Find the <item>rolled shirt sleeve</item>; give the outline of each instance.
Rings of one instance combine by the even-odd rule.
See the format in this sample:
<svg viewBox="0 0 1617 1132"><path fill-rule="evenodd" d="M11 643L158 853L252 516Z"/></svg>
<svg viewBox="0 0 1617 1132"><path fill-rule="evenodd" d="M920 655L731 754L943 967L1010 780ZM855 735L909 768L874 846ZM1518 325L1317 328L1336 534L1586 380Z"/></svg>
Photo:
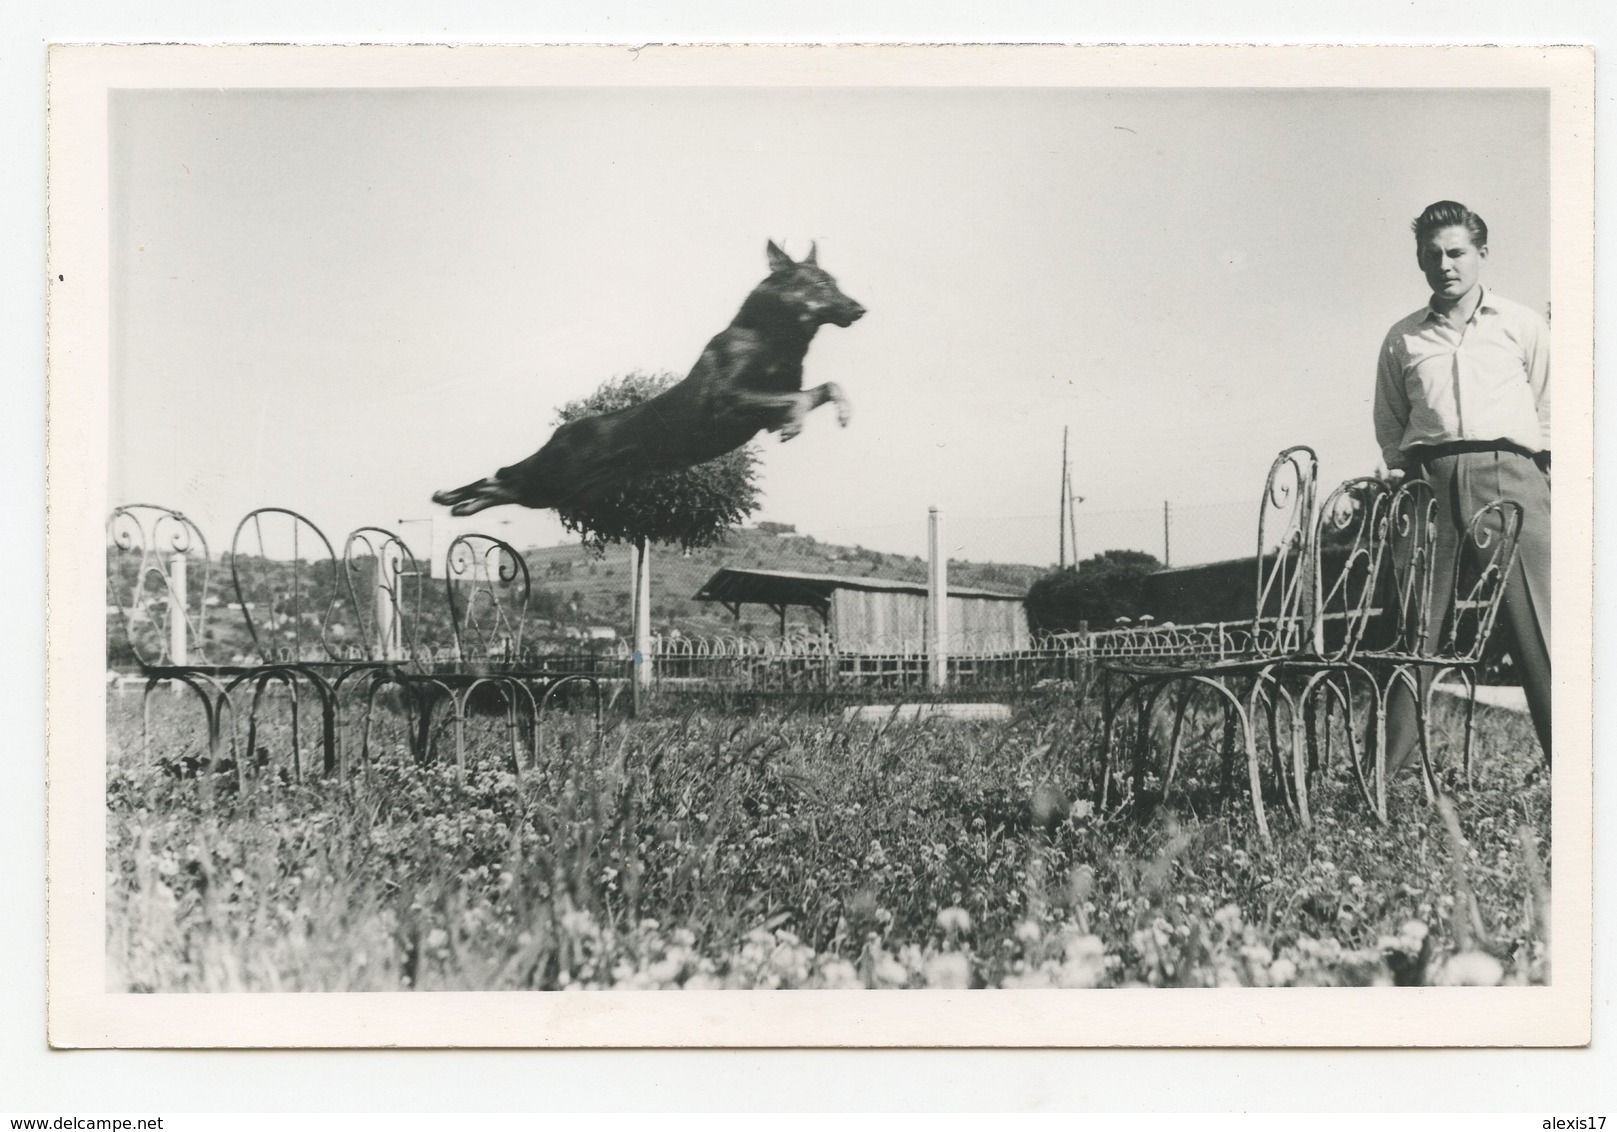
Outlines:
<svg viewBox="0 0 1617 1132"><path fill-rule="evenodd" d="M1549 329L1548 324L1542 320L1535 318L1531 322L1532 332L1525 336L1524 350L1527 375L1538 417L1541 443L1545 451L1551 449L1551 407Z"/></svg>
<svg viewBox="0 0 1617 1132"><path fill-rule="evenodd" d="M1409 420L1410 404L1404 380L1402 358L1398 355L1396 330L1384 340L1378 356L1373 414L1375 432L1385 466L1390 470L1406 469L1407 463L1402 447Z"/></svg>

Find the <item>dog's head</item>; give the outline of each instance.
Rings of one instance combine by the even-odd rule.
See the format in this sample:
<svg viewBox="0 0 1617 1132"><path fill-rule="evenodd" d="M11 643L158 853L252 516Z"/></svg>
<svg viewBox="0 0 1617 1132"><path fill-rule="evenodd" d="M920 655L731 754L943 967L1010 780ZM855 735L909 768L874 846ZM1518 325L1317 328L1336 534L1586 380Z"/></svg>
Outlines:
<svg viewBox="0 0 1617 1132"><path fill-rule="evenodd" d="M766 249L771 275L764 285L781 301L790 307L799 322L811 326L829 323L846 328L866 313L865 308L840 290L834 278L818 266L814 243L803 260L795 262L770 240Z"/></svg>

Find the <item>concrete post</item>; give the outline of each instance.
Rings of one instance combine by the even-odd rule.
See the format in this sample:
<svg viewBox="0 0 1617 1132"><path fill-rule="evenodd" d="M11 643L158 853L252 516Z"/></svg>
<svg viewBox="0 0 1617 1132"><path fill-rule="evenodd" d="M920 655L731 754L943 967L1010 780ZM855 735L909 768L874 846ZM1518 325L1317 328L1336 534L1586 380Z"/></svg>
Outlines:
<svg viewBox="0 0 1617 1132"><path fill-rule="evenodd" d="M927 630L929 663L929 684L937 690L947 685L948 670L948 609L946 553L944 543L942 514L936 506L929 509L929 543L928 606Z"/></svg>
<svg viewBox="0 0 1617 1132"><path fill-rule="evenodd" d="M633 629L636 683L641 688L650 688L652 681L652 674L650 616L651 611L650 588L651 581L650 568L649 543L642 538L635 542L631 556L634 578L634 624Z"/></svg>
<svg viewBox="0 0 1617 1132"><path fill-rule="evenodd" d="M179 665L188 664L188 619L187 558L183 552L176 552L171 556L169 574L169 652L171 664Z"/></svg>

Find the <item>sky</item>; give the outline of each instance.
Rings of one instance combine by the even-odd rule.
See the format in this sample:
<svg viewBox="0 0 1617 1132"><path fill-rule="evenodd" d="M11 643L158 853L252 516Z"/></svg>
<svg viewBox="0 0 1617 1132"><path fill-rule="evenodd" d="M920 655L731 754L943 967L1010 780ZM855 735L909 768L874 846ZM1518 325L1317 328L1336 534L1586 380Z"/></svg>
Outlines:
<svg viewBox="0 0 1617 1132"><path fill-rule="evenodd" d="M191 514L218 547L247 509L274 504L304 512L337 540L354 526L399 524L418 551L476 527L528 546L567 540L552 514L509 507L454 521L428 497L529 455L551 434L557 407L632 369L685 373L764 275L767 239L799 258L816 240L819 261L870 314L850 328L824 327L807 355L806 384L837 381L853 404L848 429L824 408L791 443L761 437L763 504L757 515L829 540L919 554L929 506L941 507L954 557L1054 563L1063 429L1069 430L1081 554L1119 546L1161 551L1163 503L1171 505L1175 563L1249 553L1261 479L1278 449L1313 446L1328 484L1376 467L1370 412L1375 352L1388 326L1426 301L1408 223L1430 201L1460 199L1487 219L1492 243L1485 282L1541 311L1549 302L1547 95L1533 91L588 88L538 89L119 91L112 96L112 502L157 502Z"/></svg>

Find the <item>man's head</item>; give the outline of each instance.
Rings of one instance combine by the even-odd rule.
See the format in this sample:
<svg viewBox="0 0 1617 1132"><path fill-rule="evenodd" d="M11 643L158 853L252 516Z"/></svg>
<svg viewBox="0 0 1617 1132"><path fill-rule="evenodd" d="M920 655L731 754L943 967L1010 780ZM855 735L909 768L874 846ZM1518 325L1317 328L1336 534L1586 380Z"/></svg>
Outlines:
<svg viewBox="0 0 1617 1132"><path fill-rule="evenodd" d="M1413 223L1417 252L1417 261L1436 299L1452 303L1469 293L1478 283L1483 263L1488 254L1487 227L1482 218L1463 205L1452 201L1441 201L1428 206Z"/></svg>

